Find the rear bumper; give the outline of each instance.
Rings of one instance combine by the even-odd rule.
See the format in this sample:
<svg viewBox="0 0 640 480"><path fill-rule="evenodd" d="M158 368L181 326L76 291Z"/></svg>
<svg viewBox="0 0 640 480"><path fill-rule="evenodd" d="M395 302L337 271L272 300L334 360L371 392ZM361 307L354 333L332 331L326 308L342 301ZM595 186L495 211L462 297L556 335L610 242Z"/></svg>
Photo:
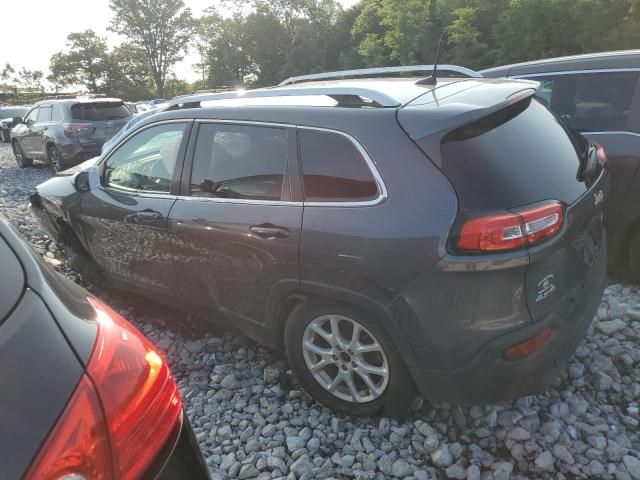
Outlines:
<svg viewBox="0 0 640 480"><path fill-rule="evenodd" d="M510 400L522 396L542 392L554 382L562 368L574 353L590 325L600 302L606 281L606 240L600 250L596 264L579 292L568 300L572 307L566 312L554 312L535 323L495 338L486 343L464 367L450 371L435 371L417 366L413 376L423 396L431 400L447 402L464 405L489 404ZM522 360L507 362L502 357L505 348L530 338L548 328L552 329L555 333L538 352Z"/></svg>
<svg viewBox="0 0 640 480"><path fill-rule="evenodd" d="M91 146L85 146L77 142L75 143L61 144L57 145L60 152L66 168L73 166L100 155L101 151L101 145L96 144Z"/></svg>
<svg viewBox="0 0 640 480"><path fill-rule="evenodd" d="M155 477L159 480L209 480L210 476L209 472L192 429L185 415L178 439L169 457L164 464L159 474ZM154 475L149 471L147 477L154 477Z"/></svg>

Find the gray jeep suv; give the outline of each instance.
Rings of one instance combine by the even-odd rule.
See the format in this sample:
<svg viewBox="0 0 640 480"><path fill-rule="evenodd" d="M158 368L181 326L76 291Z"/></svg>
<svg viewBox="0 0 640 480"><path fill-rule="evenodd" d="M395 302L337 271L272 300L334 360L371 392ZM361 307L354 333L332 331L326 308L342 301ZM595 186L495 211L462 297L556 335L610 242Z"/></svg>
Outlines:
<svg viewBox="0 0 640 480"><path fill-rule="evenodd" d="M16 161L20 167L32 166L34 160L43 160L48 162L57 170L63 170L100 154L102 145L108 140L125 124L134 116L121 100L108 98L77 98L60 100L46 100L35 104L12 131L11 140Z"/></svg>
<svg viewBox="0 0 640 480"><path fill-rule="evenodd" d="M398 410L411 401L415 385L426 398L469 404L495 402L547 388L578 345L600 301L605 280L606 240L601 217L608 184L602 151L566 129L535 97L537 82L468 78L450 79L382 78L332 80L326 76L266 89L174 98L166 111L148 117L129 129L101 158L40 184L30 198L33 212L53 236L70 247L86 272L92 267L93 278L209 318L220 316L258 341L285 352L298 379L311 395L332 408L362 415Z"/></svg>
<svg viewBox="0 0 640 480"><path fill-rule="evenodd" d="M482 72L485 76L529 79L541 82L542 87L536 96L571 127L579 131L587 138L604 146L610 163L611 181L611 194L606 206L605 222L609 239L609 266L615 271L640 282L640 50L599 53L541 60L489 69Z"/></svg>

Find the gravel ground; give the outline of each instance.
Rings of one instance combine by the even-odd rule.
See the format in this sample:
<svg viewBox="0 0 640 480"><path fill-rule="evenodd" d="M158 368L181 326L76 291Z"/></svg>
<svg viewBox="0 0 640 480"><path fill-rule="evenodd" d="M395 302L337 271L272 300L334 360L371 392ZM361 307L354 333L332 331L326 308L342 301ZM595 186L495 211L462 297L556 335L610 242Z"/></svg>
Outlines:
<svg viewBox="0 0 640 480"><path fill-rule="evenodd" d="M574 478L640 480L640 402L640 287L613 284L608 287L591 329L555 386L544 394L526 397L509 404L467 408L416 401L413 415L401 421L387 418L356 419L334 414L311 400L292 379L285 362L271 352L234 331L227 331L139 298L112 291L96 291L137 325L167 355L185 401L186 409L214 478L360 478L364 479L393 478L421 479L438 478L471 479ZM30 216L25 202L33 187L53 174L45 165L23 170L17 168L8 145L0 144L0 212L9 218L33 245L61 272L82 284L82 279L68 268L64 252L47 237Z"/></svg>

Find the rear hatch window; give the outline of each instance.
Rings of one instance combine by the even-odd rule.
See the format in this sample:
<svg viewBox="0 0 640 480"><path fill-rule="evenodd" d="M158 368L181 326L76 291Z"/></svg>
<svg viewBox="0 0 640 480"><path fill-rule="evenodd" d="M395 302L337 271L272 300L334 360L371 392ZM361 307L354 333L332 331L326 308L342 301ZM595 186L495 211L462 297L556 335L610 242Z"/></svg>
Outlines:
<svg viewBox="0 0 640 480"><path fill-rule="evenodd" d="M556 199L572 205L589 188L584 180L577 180L585 145L579 145L579 140L545 107L537 100L529 98L446 134L441 144L442 169L456 190L462 210L497 210L522 206L548 199Z"/></svg>
<svg viewBox="0 0 640 480"><path fill-rule="evenodd" d="M107 121L124 119L130 117L131 113L125 105L121 102L98 102L94 103L84 103L73 105L71 108L73 120L94 121Z"/></svg>

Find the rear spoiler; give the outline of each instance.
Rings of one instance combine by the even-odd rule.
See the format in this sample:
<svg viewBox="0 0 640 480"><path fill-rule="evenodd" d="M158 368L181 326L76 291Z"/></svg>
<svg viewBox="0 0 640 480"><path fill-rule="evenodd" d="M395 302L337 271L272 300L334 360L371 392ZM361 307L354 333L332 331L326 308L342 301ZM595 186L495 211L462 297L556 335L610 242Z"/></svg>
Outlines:
<svg viewBox="0 0 640 480"><path fill-rule="evenodd" d="M533 96L539 90L540 82L517 80L486 80L466 79L468 80L448 84L430 91L408 103L398 111L397 119L404 130L414 141L426 142L435 148L430 148L429 152L439 152L439 144L445 134L459 127L480 119L513 104ZM442 166L440 158L432 158L438 167Z"/></svg>

